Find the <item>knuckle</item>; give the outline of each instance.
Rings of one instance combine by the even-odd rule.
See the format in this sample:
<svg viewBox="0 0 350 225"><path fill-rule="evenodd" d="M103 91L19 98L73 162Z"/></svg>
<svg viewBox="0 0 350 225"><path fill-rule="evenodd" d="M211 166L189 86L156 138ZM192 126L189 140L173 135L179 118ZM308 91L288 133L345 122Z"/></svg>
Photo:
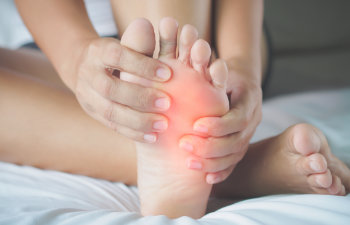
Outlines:
<svg viewBox="0 0 350 225"><path fill-rule="evenodd" d="M149 109L152 104L152 100L153 100L155 95L153 90L150 88L145 88L144 90L139 92L137 96L137 101L138 107L142 108L143 109Z"/></svg>
<svg viewBox="0 0 350 225"><path fill-rule="evenodd" d="M116 115L115 110L112 104L109 104L104 111L103 117L108 121L113 122L114 122L114 119Z"/></svg>
<svg viewBox="0 0 350 225"><path fill-rule="evenodd" d="M140 131L149 131L151 126L151 120L150 116L138 115L133 118L134 129Z"/></svg>
<svg viewBox="0 0 350 225"><path fill-rule="evenodd" d="M111 42L107 44L106 47L108 49L107 54L107 58L108 58L112 61L106 63L110 65L108 66L112 66L115 67L120 68L121 62L122 62L123 56L125 53L125 52L122 46L113 42Z"/></svg>
<svg viewBox="0 0 350 225"><path fill-rule="evenodd" d="M201 154L202 157L207 158L213 157L213 149L215 149L215 139L211 137L210 137L208 138L204 141L204 142Z"/></svg>
<svg viewBox="0 0 350 225"><path fill-rule="evenodd" d="M249 124L249 118L247 116L243 116L243 117L240 121L239 130L241 131L245 129Z"/></svg>
<svg viewBox="0 0 350 225"><path fill-rule="evenodd" d="M155 66L153 59L147 57L143 57L141 61L140 59L140 68L142 68L143 69L142 74L144 74L145 77L151 78L155 77L155 72L154 74Z"/></svg>

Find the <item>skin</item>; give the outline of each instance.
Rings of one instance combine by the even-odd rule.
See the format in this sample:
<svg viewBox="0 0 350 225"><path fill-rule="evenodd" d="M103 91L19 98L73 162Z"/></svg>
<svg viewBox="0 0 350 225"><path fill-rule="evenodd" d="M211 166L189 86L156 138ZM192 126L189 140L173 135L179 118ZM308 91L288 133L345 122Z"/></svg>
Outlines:
<svg viewBox="0 0 350 225"><path fill-rule="evenodd" d="M209 147L213 155L206 155L206 161L210 158L213 163L226 159L234 153L237 158L231 158L231 164L214 172L208 171L207 183L219 182L227 178L239 159L246 153L249 141L261 119L261 110L262 94L261 90L262 70L261 62L264 51L261 51L262 1L249 0L245 1L238 0L210 1L189 1L181 0L175 2L158 0L152 1L152 8L147 1L127 0L111 0L116 24L122 35L128 24L135 19L141 17L149 19L157 32L159 21L167 15L177 19L180 30L187 22L197 28L199 37L207 41L216 48L219 58L224 59L228 66L229 72L229 78L226 92L230 95L230 112L220 117L205 117L194 122L193 131L211 138L205 138L194 135L185 135L179 143L188 143L193 149L198 148ZM156 44L155 56L157 56L160 47ZM213 41L210 32L214 33L215 44ZM154 33L157 41L159 38L158 32ZM215 5L215 12L211 13L213 5ZM205 158L197 151L199 157ZM212 27L211 20L216 24ZM231 155L225 150L231 150Z"/></svg>
<svg viewBox="0 0 350 225"><path fill-rule="evenodd" d="M111 74L117 74L115 69L135 74L150 80L163 81L155 76L161 63L141 55L121 46L116 39L98 37L91 24L81 1L57 0L49 1L39 0L29 2L24 0L17 0L16 4L27 26L33 35L36 41L52 63L63 81L73 92L86 113L106 126L127 137L137 141L148 142L147 137L161 133L164 129L156 129L155 122L167 120L160 113L165 112L171 105L170 99L165 93L153 88L143 88L121 80ZM220 117L202 118L194 122L193 131L209 137L204 139L196 135L184 136L180 143L186 142L194 149L199 149L204 146L211 147L212 155L197 155L216 164L233 154L237 156L227 167L220 170L210 171L206 179L208 183L219 182L226 179L236 164L246 152L249 141L261 119L261 55L260 48L262 12L262 1L246 0L201 1L197 0L185 1L155 0L151 4L147 1L125 0L111 0L112 7L120 35L124 32L126 27L134 18L143 17L150 19L156 30L160 19L165 16L171 16L177 18L181 28L186 22L198 28L199 37L215 46L219 57L226 61L230 73L226 92L230 95L230 112ZM213 14L212 8L215 3L216 10ZM216 42L212 42L211 32ZM214 21L214 28L210 25ZM228 149L232 154L227 154Z"/></svg>
<svg viewBox="0 0 350 225"><path fill-rule="evenodd" d="M124 124L122 117L127 118L131 121L136 117L143 116L145 122L152 121L150 117L160 117L160 115L143 113L162 112L168 108L169 96L155 89L138 87L132 84L122 81L112 74L114 70L120 70L130 72L154 81L163 82L171 78L171 72L168 67L158 61L135 52L121 46L118 40L111 38L100 38L93 28L85 9L83 1L57 0L52 1L38 0L32 2L17 0L16 5L26 25L43 52L47 55L60 77L66 85L75 95L82 107L90 116L127 137L137 140L138 136L133 132L129 132L134 129L135 123ZM118 111L122 118L111 117L111 111ZM125 106L129 106L129 110L125 110ZM141 102L139 96L144 96Z"/></svg>
<svg viewBox="0 0 350 225"><path fill-rule="evenodd" d="M222 115L228 111L228 101L225 90L225 86L227 78L227 69L225 63L221 60L214 62L209 69L207 68L211 51L208 43L202 40L195 40L190 37L198 33L192 26L182 30L180 40L190 44L179 50L179 56L190 51L191 66L178 60L176 56L176 45L168 44L177 38L177 21L169 17L161 20L159 27L160 45L159 59L171 67L173 72L172 80L156 87L165 91L172 97L172 106L165 114L168 120L168 130L157 137L157 142L153 144L136 143L138 163L138 183L141 206L141 212L144 216L153 215L165 215L171 218L176 218L180 216L189 216L195 218L199 218L204 215L208 199L212 186L205 183L205 177L206 173L202 171L189 171L185 162L188 158L188 165L193 166L196 162L193 157L189 158L189 153L179 150L178 140L183 134L192 132L192 123L199 117L207 115ZM150 22L144 19L137 19L129 25L121 40L122 44L143 54L152 54L155 46L154 31ZM137 84L148 86L153 84L129 74L121 73L121 79L130 80L130 76ZM214 75L223 81L223 85L219 85L211 79ZM187 89L190 85L191 89ZM185 200L186 204L182 204Z"/></svg>
<svg viewBox="0 0 350 225"><path fill-rule="evenodd" d="M34 71L26 70L28 74L21 74L8 68L0 68L0 101L4 107L0 107L0 121L2 125L0 131L0 159L4 161L35 166L47 169L53 169L124 182L130 184L136 184L136 154L135 147L129 139L120 139L115 133L88 117L81 109L71 93L63 89L56 84L30 75ZM290 128L280 135L269 139L264 140L250 146L248 153L231 176L224 183L214 186L214 194L225 198L241 196L257 196L275 193L314 193L343 195L350 190L350 171L344 164L331 153L325 137L320 131L310 125L300 124ZM311 167L311 162L319 165L317 171ZM210 170L211 164L204 164L206 168L200 171ZM182 203L173 207L183 207ZM36 59L34 54L30 59ZM134 157L128 157L132 152Z"/></svg>

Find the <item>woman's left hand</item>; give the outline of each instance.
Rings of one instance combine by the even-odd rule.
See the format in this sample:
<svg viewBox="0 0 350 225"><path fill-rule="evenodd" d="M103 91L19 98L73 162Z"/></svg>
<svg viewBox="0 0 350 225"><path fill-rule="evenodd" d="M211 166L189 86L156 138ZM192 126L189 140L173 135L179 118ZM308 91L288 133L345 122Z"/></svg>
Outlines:
<svg viewBox="0 0 350 225"><path fill-rule="evenodd" d="M259 79L254 79L252 73L229 69L229 76L227 88L227 92L230 99L230 111L221 117L207 117L198 119L194 124L193 129L195 135L186 135L181 138L179 144L180 147L192 153L189 161L195 161L196 166L192 169L198 169L207 172L206 181L210 184L218 183L225 180L231 173L237 164L244 156L249 146L249 142L262 118L262 91ZM207 138L202 137L207 135Z"/></svg>

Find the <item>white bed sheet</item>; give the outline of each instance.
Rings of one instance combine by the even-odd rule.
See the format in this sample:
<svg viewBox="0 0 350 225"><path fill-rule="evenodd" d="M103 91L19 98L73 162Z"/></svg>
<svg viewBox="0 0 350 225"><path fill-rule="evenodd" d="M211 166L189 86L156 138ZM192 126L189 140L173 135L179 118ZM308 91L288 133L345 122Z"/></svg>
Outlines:
<svg viewBox="0 0 350 225"><path fill-rule="evenodd" d="M150 224L154 225L187 224L213 225L234 224L330 224L350 224L350 195L344 197L315 195L278 195L252 199L244 201L225 207L196 220L186 217L171 220L163 216L142 217L139 213L139 205L137 188L125 186L121 183L117 183L54 171L47 171L29 167L24 167L6 163L0 163L0 225L42 225L65 224L69 225L92 224L106 225L125 224ZM304 94L280 98L266 102L263 109L264 117L253 140L258 140L278 133L290 125L299 122L311 122L325 132L336 155L340 157L350 165L350 89L329 92Z"/></svg>

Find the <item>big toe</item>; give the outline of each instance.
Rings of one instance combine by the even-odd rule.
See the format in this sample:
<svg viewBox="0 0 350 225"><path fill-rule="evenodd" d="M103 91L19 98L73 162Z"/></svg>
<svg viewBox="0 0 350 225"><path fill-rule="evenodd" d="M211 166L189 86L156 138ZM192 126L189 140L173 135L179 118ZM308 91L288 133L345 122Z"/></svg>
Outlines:
<svg viewBox="0 0 350 225"><path fill-rule="evenodd" d="M152 56L155 48L155 39L154 30L152 25L148 20L141 18L140 18L134 21L128 26L123 35L121 39L121 44L138 52L150 56Z"/></svg>
<svg viewBox="0 0 350 225"><path fill-rule="evenodd" d="M206 70L208 66L211 54L211 49L209 44L205 41L201 39L198 39L194 44L191 49L191 59L193 68L200 73L205 73Z"/></svg>
<svg viewBox="0 0 350 225"><path fill-rule="evenodd" d="M150 56L152 56L154 52L155 48L155 37L154 30L152 25L147 19L139 18L134 21L128 26L123 35L121 39L121 44L140 53ZM124 72L120 73L120 79L126 81L133 83L139 84L145 86L151 86L151 81L148 80L135 75Z"/></svg>

